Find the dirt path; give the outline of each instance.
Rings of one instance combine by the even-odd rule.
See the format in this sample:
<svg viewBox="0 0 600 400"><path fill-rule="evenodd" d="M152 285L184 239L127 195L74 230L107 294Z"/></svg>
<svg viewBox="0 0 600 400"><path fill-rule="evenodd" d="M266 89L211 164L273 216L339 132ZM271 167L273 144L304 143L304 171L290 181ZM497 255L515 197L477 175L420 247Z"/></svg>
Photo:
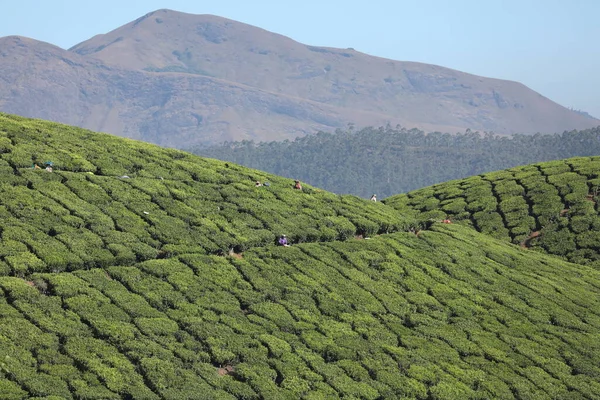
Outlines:
<svg viewBox="0 0 600 400"><path fill-rule="evenodd" d="M534 231L524 240L521 242L520 246L523 248L529 248L530 246L530 241L535 238L539 237L541 234L541 232L539 231Z"/></svg>

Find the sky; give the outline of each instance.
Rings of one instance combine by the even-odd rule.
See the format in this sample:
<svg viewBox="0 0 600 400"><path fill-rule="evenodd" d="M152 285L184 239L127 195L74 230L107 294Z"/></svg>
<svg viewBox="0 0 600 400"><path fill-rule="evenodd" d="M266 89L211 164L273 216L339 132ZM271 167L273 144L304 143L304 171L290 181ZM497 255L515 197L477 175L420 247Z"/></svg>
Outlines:
<svg viewBox="0 0 600 400"><path fill-rule="evenodd" d="M51 43L66 49L97 34L106 33L152 11L164 8L195 14L212 14L246 23L281 34L308 45L344 48L350 47L368 54L396 60L421 62L439 65L482 76L517 81L566 107L585 111L600 119L600 0L373 0L369 1L347 0L290 0L286 1L260 0L105 0L101 1L49 0L0 0L0 36L19 35Z"/></svg>

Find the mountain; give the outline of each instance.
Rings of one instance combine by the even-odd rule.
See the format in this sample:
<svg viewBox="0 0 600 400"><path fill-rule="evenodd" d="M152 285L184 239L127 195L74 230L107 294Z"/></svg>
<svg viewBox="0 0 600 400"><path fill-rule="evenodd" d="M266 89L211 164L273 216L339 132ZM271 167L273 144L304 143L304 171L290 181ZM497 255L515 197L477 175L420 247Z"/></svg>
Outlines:
<svg viewBox="0 0 600 400"><path fill-rule="evenodd" d="M600 121L562 107L519 83L476 76L437 66L378 58L354 50L312 46L248 25L215 16L187 14L169 10L157 10L106 34L96 36L67 50L30 39L17 37L0 38L0 68L11 73L2 77L0 88L0 110L22 115L49 119L172 147L204 146L228 141L247 140L261 141L291 139L321 130L331 131L351 123L360 126L397 125L454 133L468 128L502 134L515 133L555 132L599 126Z"/></svg>
<svg viewBox="0 0 600 400"><path fill-rule="evenodd" d="M379 399L516 399L547 398L596 399L600 390L599 306L600 271L509 243L461 224L444 224L428 220L440 197L480 193L481 203L489 202L485 187L472 191L467 183L449 182L445 192L438 186L421 191L422 212L400 198L384 203L331 194L306 184L302 191L293 190L291 180L222 161L202 158L184 152L53 123L0 113L0 397L4 399L43 398L84 399L294 399L344 398ZM598 157L523 167L521 179L543 172L542 182L551 182L562 193L573 184L577 189L563 195L573 202L587 202L580 182L595 183ZM291 247L275 246L275 238L285 231L291 239ZM510 170L485 177L490 181L514 175ZM52 160L54 171L31 168ZM269 181L271 186L254 187L254 180ZM477 187L478 176L471 179L471 187ZM586 232L574 230L575 237L583 237ZM536 199L531 211L538 213Z"/></svg>
<svg viewBox="0 0 600 400"><path fill-rule="evenodd" d="M221 141L248 138L278 139L289 136L289 129L296 129L298 135L308 133L305 129L307 119L314 119L314 129L326 128L323 123L338 125L351 118L349 111L335 107L267 92L235 83L198 75L166 73L153 73L123 69L107 65L90 57L84 57L49 44L21 37L0 38L0 69L4 72L0 89L0 109L11 113L57 121L108 132L131 138L173 147L217 143ZM288 132L273 129L277 121L287 124ZM373 123L380 117L370 117L368 112L358 112ZM270 118L271 125L264 124L265 118ZM251 132L246 129L246 124L253 127Z"/></svg>
<svg viewBox="0 0 600 400"><path fill-rule="evenodd" d="M256 143L252 141L230 142L217 146L187 149L198 155L229 161L283 176L300 179L335 193L346 193L368 198L375 192L381 198L400 193L404 193L434 184L520 165L579 156L600 155L600 127L586 130L564 132L560 134L513 135L509 139L505 136L468 132L455 134L427 133L416 129L394 128L388 127L338 130L334 133L320 132L290 141Z"/></svg>

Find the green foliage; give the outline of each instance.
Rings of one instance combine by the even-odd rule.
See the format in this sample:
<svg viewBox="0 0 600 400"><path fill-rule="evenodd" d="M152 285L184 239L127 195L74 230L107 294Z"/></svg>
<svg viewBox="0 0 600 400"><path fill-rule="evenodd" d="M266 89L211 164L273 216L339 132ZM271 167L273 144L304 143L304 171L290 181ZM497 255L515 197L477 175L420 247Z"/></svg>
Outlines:
<svg viewBox="0 0 600 400"><path fill-rule="evenodd" d="M0 114L0 128L12 145L3 147L0 160L8 168L0 170L3 185L0 206L1 223L0 260L5 265L0 272L23 275L36 272L56 272L119 265L189 253L224 254L231 250L242 252L254 247L275 244L277 237L285 232L292 243L344 240L359 234L365 235L409 229L414 221L391 208L377 207L353 196L338 196L305 185L302 192L293 190L293 181L215 160L204 159L182 152L57 124ZM31 169L33 163L41 164L46 160L54 161L54 172ZM254 187L256 179L270 182L272 186Z"/></svg>
<svg viewBox="0 0 600 400"><path fill-rule="evenodd" d="M376 237L370 240L298 245L288 248L266 247L249 250L242 259L194 254L140 263L127 267L35 275L34 286L19 277L0 277L0 315L5 323L0 327L4 356L2 388L13 396L61 393L81 398L199 398L255 398L341 397L360 398L512 398L512 393L561 393L584 398L593 392L599 372L595 366L600 350L595 333L600 326L600 316L595 315L600 275L588 267L571 264L533 252L525 252L461 226L440 224L418 234L398 233ZM576 384L571 377L574 372L588 380Z"/></svg>
<svg viewBox="0 0 600 400"><path fill-rule="evenodd" d="M91 399L381 399L596 398L600 390L599 300L600 272L582 263L598 263L600 217L595 213L598 159L576 159L520 168L437 185L381 202L368 202L353 196L337 196L306 185L302 192L291 190L290 180L176 151L39 121L0 115L0 136L11 139L0 154L0 231L0 398ZM32 170L28 167L39 158L55 161L55 172ZM578 264L515 246L523 241L530 247L582 262ZM292 241L291 247L276 246L275 238L285 232ZM448 225L428 220L435 216L460 222ZM271 187L253 187L256 179L271 181ZM541 236L528 237L533 230L541 229Z"/></svg>
<svg viewBox="0 0 600 400"><path fill-rule="evenodd" d="M472 226L481 232L532 249L563 257L572 262L594 265L600 257L597 231L600 219L599 209L596 205L598 198L596 176L592 169L600 162L599 156L556 161L509 169L462 180L439 184L423 189L385 199L384 203L408 214L416 216L415 211L431 210L416 217L424 221L432 218L432 212L439 212L433 219L449 217L452 221ZM424 196L430 199L444 199L442 203L436 205L435 201L426 202Z"/></svg>
<svg viewBox="0 0 600 400"><path fill-rule="evenodd" d="M375 192L380 199L400 193L405 193L430 185L521 165L572 157L600 155L600 127L586 130L566 132L558 134L514 135L510 137L488 133L470 132L452 134L436 132L427 133L414 129L386 127L369 127L359 130L337 131L333 133L320 132L290 141L256 143L252 141L229 142L211 147L189 149L196 154L237 163L294 179L299 179L336 193L349 193L368 199ZM550 166L544 172L549 175L570 173L564 166ZM593 179L594 169L585 165L583 170ZM519 187L509 187L504 188L520 196ZM449 197L458 197L450 191Z"/></svg>

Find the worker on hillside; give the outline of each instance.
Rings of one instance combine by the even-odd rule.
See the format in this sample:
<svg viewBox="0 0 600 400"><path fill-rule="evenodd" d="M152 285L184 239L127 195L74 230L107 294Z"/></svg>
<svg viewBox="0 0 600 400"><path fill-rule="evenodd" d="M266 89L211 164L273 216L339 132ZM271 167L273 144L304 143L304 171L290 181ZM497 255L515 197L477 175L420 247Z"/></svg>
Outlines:
<svg viewBox="0 0 600 400"><path fill-rule="evenodd" d="M279 245L286 247L288 247L289 246L286 235L284 233L279 239L278 241Z"/></svg>
<svg viewBox="0 0 600 400"><path fill-rule="evenodd" d="M255 187L259 187L263 186L260 181L256 181L255 183Z"/></svg>
<svg viewBox="0 0 600 400"><path fill-rule="evenodd" d="M299 180L295 180L295 182L294 189L301 190L302 190L302 185L301 185Z"/></svg>
<svg viewBox="0 0 600 400"><path fill-rule="evenodd" d="M371 201L375 202L377 201L376 194L373 194L370 199Z"/></svg>

